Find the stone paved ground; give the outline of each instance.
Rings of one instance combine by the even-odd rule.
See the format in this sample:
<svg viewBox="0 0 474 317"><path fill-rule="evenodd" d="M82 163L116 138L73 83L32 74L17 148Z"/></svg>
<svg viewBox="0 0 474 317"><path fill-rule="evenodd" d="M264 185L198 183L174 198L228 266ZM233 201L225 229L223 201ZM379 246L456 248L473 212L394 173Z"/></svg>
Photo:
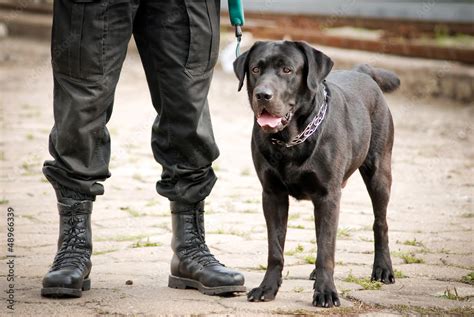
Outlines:
<svg viewBox="0 0 474 317"><path fill-rule="evenodd" d="M420 100L395 94L387 96L396 124L396 140L393 158L394 184L389 213L390 241L394 266L399 276L395 285L378 287L362 280L370 275L373 256L372 215L369 199L359 175L354 175L344 190L337 246L336 286L343 297L342 308L328 310L311 307L312 283L308 279L315 253L315 239L312 209L308 203L291 200L284 283L275 301L263 303L248 303L244 296L225 298L204 296L197 292L170 289L166 287L170 257L170 219L166 201L155 194L154 185L160 174L160 167L154 162L149 145L150 128L154 115L140 62L136 54L129 54L118 89L114 115L109 125L112 136L113 155L111 165L113 177L106 182L106 196L98 198L93 215L94 251L92 280L93 288L80 299L52 300L40 298L39 291L42 277L53 258L58 229L55 201L50 187L41 174L42 161L47 157L47 136L52 123L52 88L48 43L6 38L0 41L1 137L1 193L0 282L1 294L0 315L7 315L6 291L6 211L8 206L15 208L15 301L15 312L20 316L88 315L227 314L366 314L432 313L443 312L474 314L473 201L474 171L473 131L474 108L452 104L439 100ZM266 231L260 204L260 187L251 162L249 145L252 117L244 93L236 94L237 83L233 76L217 70L210 95L215 134L222 153L214 166L220 179L207 204L206 228L209 246L224 263L245 272L247 288L257 286L263 276L266 263ZM134 285L126 285L126 280L132 280Z"/></svg>

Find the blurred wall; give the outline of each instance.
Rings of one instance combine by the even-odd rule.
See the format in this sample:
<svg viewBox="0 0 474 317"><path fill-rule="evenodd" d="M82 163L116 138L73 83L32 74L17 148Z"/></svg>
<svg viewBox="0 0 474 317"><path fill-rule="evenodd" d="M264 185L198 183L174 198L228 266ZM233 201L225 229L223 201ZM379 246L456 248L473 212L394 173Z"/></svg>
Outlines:
<svg viewBox="0 0 474 317"><path fill-rule="evenodd" d="M316 14L346 16L388 18L405 18L411 20L446 21L457 22L474 22L474 0L243 0L245 11L303 14ZM223 10L227 10L227 0L222 0L222 6Z"/></svg>

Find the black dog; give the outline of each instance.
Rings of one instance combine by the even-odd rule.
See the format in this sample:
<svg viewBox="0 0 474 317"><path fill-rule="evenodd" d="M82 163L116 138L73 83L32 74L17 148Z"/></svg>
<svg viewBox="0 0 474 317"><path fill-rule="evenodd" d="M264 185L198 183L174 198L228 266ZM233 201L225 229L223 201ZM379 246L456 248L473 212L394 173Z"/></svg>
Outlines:
<svg viewBox="0 0 474 317"><path fill-rule="evenodd" d="M299 199L307 199L313 201L317 242L317 260L315 270L312 274L315 278L313 305L325 307L339 306L340 302L333 278L335 262L335 248L340 202L341 190L352 173L359 169L371 198L375 219L373 226L375 241L375 257L371 279L387 283L395 283L388 243L386 215L391 185L391 156L394 134L393 121L382 91L389 92L399 87L400 82L397 76L391 72L366 65L361 65L350 71L336 71L330 74L333 63L329 57L305 43L284 41L280 42L258 42L234 62L234 70L240 82L239 91L242 87L246 75L249 100L255 115L251 147L254 164L263 189L262 199L268 234L268 264L265 276L259 287L250 291L247 298L251 301L273 300L282 282L282 272L284 261L284 246L287 227L289 195Z"/></svg>

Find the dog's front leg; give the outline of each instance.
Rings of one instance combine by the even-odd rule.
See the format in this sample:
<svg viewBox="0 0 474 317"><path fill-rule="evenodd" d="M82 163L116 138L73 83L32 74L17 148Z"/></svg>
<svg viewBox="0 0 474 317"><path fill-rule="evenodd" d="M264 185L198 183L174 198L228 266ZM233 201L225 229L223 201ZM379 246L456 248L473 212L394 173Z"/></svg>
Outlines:
<svg viewBox="0 0 474 317"><path fill-rule="evenodd" d="M334 282L333 276L335 263L335 249L341 192L340 190L329 191L328 194L314 198L313 202L315 206L315 220L317 235L317 251L316 270L314 288L313 305L323 307L341 306Z"/></svg>
<svg viewBox="0 0 474 317"><path fill-rule="evenodd" d="M252 289L247 296L249 301L269 301L274 299L282 282L282 273L284 262L284 246L287 228L288 212L289 203L287 193L281 192L276 193L264 191L262 195L263 209L267 227L268 243L268 258L267 269L264 278L259 287Z"/></svg>

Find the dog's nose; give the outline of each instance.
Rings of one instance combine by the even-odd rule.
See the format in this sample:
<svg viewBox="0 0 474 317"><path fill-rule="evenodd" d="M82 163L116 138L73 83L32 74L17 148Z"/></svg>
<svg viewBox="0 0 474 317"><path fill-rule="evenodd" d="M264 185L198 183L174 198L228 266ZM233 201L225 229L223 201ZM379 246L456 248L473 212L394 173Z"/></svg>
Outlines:
<svg viewBox="0 0 474 317"><path fill-rule="evenodd" d="M255 92L255 96L258 101L267 101L271 100L273 96L273 92L268 88L265 87L261 88L256 88Z"/></svg>

